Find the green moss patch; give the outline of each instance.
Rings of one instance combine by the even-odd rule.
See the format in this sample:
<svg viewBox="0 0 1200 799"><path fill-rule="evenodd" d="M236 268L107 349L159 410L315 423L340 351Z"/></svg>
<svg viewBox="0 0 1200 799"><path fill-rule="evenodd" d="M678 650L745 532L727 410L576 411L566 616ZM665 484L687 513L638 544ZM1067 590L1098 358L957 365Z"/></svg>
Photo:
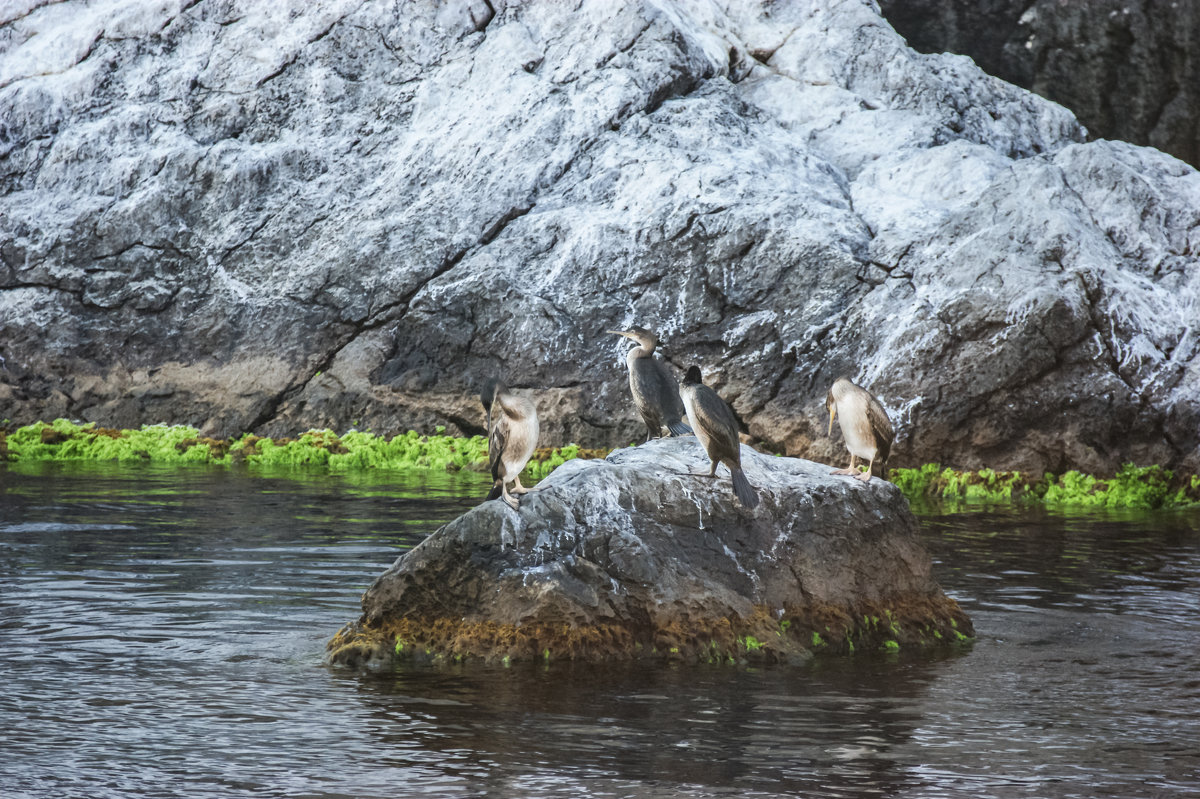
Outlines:
<svg viewBox="0 0 1200 799"><path fill-rule="evenodd" d="M62 418L49 424L41 422L1 434L5 443L0 450L8 461L80 460L155 461L167 463L204 462L216 460L212 448L196 429L185 426L152 425L136 430L117 430L89 425L77 425ZM228 459L228 443L215 441L226 451L220 460Z"/></svg>
<svg viewBox="0 0 1200 799"><path fill-rule="evenodd" d="M613 450L609 449L596 449L582 448L574 444L569 444L560 448L540 448L536 449L525 471L538 479L542 479L559 466L569 460L578 459L603 459Z"/></svg>
<svg viewBox="0 0 1200 799"><path fill-rule="evenodd" d="M135 430L105 428L58 419L51 423L40 422L12 430L0 429L0 460L21 461L79 460L226 464L243 462L257 465L314 466L337 470L371 469L457 471L464 470L487 471L487 441L483 436L459 437L442 434L442 427L433 436L410 431L390 437L352 430L340 436L329 430L311 430L293 438L273 439L247 434L229 440L206 437L191 426L148 425ZM1060 475L991 470L960 471L933 463L914 469L890 469L889 476L911 502L1030 503L1083 507L1150 509L1200 506L1200 475L1179 475L1161 466L1124 465L1113 477L1103 478L1072 471ZM525 474L540 480L568 459L605 457L612 450L584 448L571 444L561 447L536 449Z"/></svg>
<svg viewBox="0 0 1200 799"><path fill-rule="evenodd" d="M930 463L917 469L892 469L888 477L913 503L925 500L1008 503L1023 502L1083 507L1154 509L1200 506L1200 476L1188 475L1176 476L1173 471L1157 465L1139 467L1130 463L1124 465L1113 477L1101 478L1071 470L1059 476L1049 473L1038 476L1015 471L997 471L987 468L976 471L960 471Z"/></svg>
<svg viewBox="0 0 1200 799"><path fill-rule="evenodd" d="M412 431L390 437L352 430L340 436L329 430L312 430L293 438L273 439L247 434L231 439L216 439L202 436L198 430L189 426L148 425L136 430L117 430L58 419L51 423L40 422L10 431L0 429L0 459L15 461L54 461L77 460L228 464L242 462L257 465L316 466L336 470L373 469L458 471L464 469L487 471L487 440L482 436L458 437L439 434L425 435ZM570 444L560 448L537 449L526 473L539 480L567 460L582 457L605 457L607 450L586 450Z"/></svg>

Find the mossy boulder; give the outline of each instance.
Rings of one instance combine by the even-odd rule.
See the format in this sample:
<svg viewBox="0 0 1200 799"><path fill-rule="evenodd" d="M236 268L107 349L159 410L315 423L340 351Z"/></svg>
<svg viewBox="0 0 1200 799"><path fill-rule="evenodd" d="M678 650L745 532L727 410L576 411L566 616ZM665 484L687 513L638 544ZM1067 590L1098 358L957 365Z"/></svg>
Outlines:
<svg viewBox="0 0 1200 799"><path fill-rule="evenodd" d="M793 661L808 658L813 651L843 652L946 645L974 635L970 620L933 580L930 559L918 536L917 524L901 492L891 482L830 476L830 467L803 460L768 456L743 447L743 464L762 501L753 512L736 503L725 468L717 479L707 478L708 462L695 437L664 439L611 453L606 460L573 460L564 464L522 499L518 512L497 501L481 503L402 556L364 593L362 618L342 629L328 644L333 663L386 665L399 658L510 661L566 658L585 660L659 659Z"/></svg>

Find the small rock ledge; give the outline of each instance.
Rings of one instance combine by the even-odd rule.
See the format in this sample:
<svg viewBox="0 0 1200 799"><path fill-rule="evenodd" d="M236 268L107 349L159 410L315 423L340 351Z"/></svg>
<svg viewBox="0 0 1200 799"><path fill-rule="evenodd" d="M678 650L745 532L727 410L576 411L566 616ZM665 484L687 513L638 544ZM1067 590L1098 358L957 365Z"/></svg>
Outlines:
<svg viewBox="0 0 1200 799"><path fill-rule="evenodd" d="M695 438L663 439L613 453L605 460L567 462L523 498L518 512L497 501L484 503L444 526L399 559L364 593L362 618L344 628L328 643L329 662L355 666L385 666L398 659L506 662L562 658L592 661L639 659L802 661L818 650L836 653L952 644L974 636L970 619L931 577L931 562L917 535L917 524L898 488L882 480L861 481L829 475L830 467L804 460L767 456L743 447L743 466L763 501L752 513L736 503L724 466L715 481L707 476L708 462Z"/></svg>

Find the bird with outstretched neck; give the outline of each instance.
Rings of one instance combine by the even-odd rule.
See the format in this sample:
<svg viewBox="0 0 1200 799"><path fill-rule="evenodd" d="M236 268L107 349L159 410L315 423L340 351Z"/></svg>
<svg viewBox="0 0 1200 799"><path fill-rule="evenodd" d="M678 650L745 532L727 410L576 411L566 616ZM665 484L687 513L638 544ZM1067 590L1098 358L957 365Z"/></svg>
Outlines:
<svg viewBox="0 0 1200 799"><path fill-rule="evenodd" d="M718 464L723 463L730 469L734 493L744 507L752 509L759 504L759 497L747 479L740 464L740 442L737 422L732 411L713 389L703 384L699 367L694 365L688 369L680 388L679 393L697 437L711 460L710 477L715 477Z"/></svg>
<svg viewBox="0 0 1200 799"><path fill-rule="evenodd" d="M539 423L535 406L531 400L511 394L502 382L493 378L485 382L479 397L486 411L488 435L488 459L494 485L485 500L501 498L515 510L519 507L518 499L513 494L525 494L529 490L522 486L519 477L536 449L539 433ZM515 484L511 494L507 487L509 481Z"/></svg>
<svg viewBox="0 0 1200 799"><path fill-rule="evenodd" d="M834 418L838 419L851 459L848 467L830 472L836 475L852 475L865 482L870 481L875 460L880 462L882 471L886 464L894 437L893 427L881 403L865 389L855 384L845 377L838 377L827 393L826 408L830 416L828 435L832 435ZM861 472L857 467L858 458L869 460L867 472Z"/></svg>
<svg viewBox="0 0 1200 799"><path fill-rule="evenodd" d="M638 326L633 326L626 330L609 330L605 332L627 337L639 345L630 350L626 356L631 392L635 405L647 427L646 441L659 437L664 426L675 436L691 434L693 429L681 421L685 411L681 401L677 382L664 362L653 356L659 339L653 332Z"/></svg>

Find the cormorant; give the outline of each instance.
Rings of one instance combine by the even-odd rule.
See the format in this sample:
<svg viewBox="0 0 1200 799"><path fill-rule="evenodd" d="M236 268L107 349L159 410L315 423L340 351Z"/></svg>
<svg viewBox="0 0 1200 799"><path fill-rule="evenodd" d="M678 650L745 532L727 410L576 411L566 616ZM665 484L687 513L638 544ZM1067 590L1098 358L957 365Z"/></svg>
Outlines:
<svg viewBox="0 0 1200 799"><path fill-rule="evenodd" d="M699 367L693 365L688 369L679 392L689 419L694 426L696 436L706 451L712 464L709 476L715 477L718 464L723 463L730 469L734 493L745 508L752 509L758 505L759 498L745 476L740 464L740 443L737 423L732 411L713 389L703 384Z"/></svg>
<svg viewBox="0 0 1200 799"><path fill-rule="evenodd" d="M507 483L515 482L512 494L524 494L529 490L522 486L519 477L534 452L538 440L539 424L535 406L531 400L511 394L503 383L495 379L488 379L481 392L480 398L487 414L489 466L495 484L485 500L501 498L514 509L518 509L518 500L508 492Z"/></svg>
<svg viewBox="0 0 1200 799"><path fill-rule="evenodd" d="M849 467L831 472L837 474L853 475L864 482L870 482L874 460L880 460L882 470L886 463L894 437L893 427L883 407L878 400L863 388L855 384L845 377L839 377L828 391L826 402L826 408L830 415L828 435L832 435L833 420L840 415L840 426L851 458ZM868 472L860 472L856 466L858 458L868 459L869 465Z"/></svg>
<svg viewBox="0 0 1200 799"><path fill-rule="evenodd" d="M647 427L647 441L660 436L663 425L667 427L671 435L677 436L692 433L692 429L681 421L685 412L680 397L679 388L667 365L653 356L658 340L656 335L645 328L634 326L624 331L610 329L606 332L630 338L639 345L628 352L626 358L633 400Z"/></svg>

